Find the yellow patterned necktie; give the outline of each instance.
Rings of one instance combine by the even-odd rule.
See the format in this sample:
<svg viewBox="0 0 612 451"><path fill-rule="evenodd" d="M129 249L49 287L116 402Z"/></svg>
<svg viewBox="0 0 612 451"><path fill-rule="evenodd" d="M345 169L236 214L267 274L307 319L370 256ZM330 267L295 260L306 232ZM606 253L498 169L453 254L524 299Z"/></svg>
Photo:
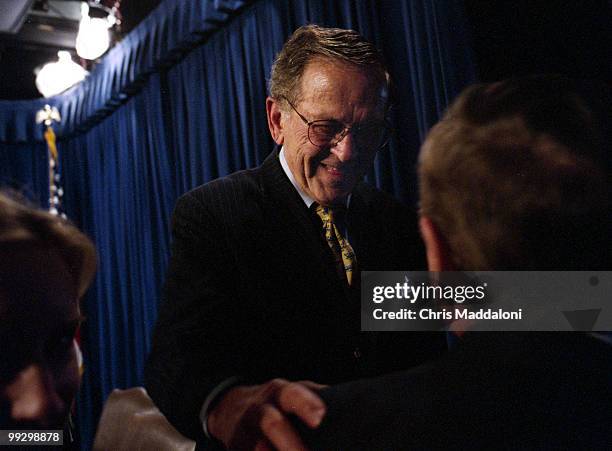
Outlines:
<svg viewBox="0 0 612 451"><path fill-rule="evenodd" d="M321 218L325 234L326 240L334 255L339 266L343 267L345 275L349 285L351 285L353 278L353 272L356 262L356 257L352 248L348 241L343 236L334 221L333 209L326 207L317 204L316 211L317 215Z"/></svg>

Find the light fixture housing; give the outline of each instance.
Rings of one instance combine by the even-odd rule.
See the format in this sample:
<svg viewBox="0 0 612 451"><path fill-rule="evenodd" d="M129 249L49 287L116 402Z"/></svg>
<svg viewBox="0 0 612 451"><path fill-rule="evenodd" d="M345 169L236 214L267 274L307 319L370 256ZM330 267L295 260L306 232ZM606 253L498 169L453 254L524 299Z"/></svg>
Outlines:
<svg viewBox="0 0 612 451"><path fill-rule="evenodd" d="M76 50L78 55L82 58L89 60L95 60L104 54L108 49L110 45L109 29L116 23L115 15L111 11L106 18L97 18L89 16L89 6L86 1L81 4L81 20L79 25L79 29L76 40Z"/></svg>
<svg viewBox="0 0 612 451"><path fill-rule="evenodd" d="M58 51L58 61L45 64L38 73L35 80L36 86L39 91L45 97L50 97L58 94L62 92L83 80L89 73L76 63L72 61L69 51Z"/></svg>

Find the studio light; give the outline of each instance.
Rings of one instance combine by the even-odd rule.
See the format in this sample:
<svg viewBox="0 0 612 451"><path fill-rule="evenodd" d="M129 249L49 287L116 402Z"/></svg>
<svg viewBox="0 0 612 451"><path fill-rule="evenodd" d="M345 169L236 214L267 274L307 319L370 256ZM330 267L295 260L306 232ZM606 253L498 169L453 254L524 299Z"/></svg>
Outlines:
<svg viewBox="0 0 612 451"><path fill-rule="evenodd" d="M116 22L115 16L111 13L105 18L95 18L89 16L89 6L87 2L81 3L81 20L79 25L79 29L76 40L76 50L78 55L82 58L90 60L94 60L106 52L110 44L109 30Z"/></svg>
<svg viewBox="0 0 612 451"><path fill-rule="evenodd" d="M50 97L64 91L84 79L88 72L72 60L69 52L65 51L58 51L58 61L45 64L37 74L35 83L38 90L45 97Z"/></svg>

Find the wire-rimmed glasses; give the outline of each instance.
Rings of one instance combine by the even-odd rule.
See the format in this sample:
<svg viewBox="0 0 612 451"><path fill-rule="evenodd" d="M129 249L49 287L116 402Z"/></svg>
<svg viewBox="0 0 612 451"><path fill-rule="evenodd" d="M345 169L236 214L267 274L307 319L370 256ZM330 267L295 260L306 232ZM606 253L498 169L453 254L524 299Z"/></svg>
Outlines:
<svg viewBox="0 0 612 451"><path fill-rule="evenodd" d="M283 97L300 118L308 127L308 138L311 143L318 147L332 147L336 145L350 132L357 146L362 149L373 150L377 150L385 146L389 140L390 130L388 124L384 121L347 125L339 121L331 119L310 121L304 117L286 97Z"/></svg>

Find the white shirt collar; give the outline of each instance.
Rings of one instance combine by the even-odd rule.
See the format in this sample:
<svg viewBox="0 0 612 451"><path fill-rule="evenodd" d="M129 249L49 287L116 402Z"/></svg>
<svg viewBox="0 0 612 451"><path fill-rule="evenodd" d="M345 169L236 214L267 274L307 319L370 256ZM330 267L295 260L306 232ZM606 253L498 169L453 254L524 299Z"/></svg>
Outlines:
<svg viewBox="0 0 612 451"><path fill-rule="evenodd" d="M313 199L303 192L297 183L287 163L284 151L284 147L281 147L279 154L279 158L282 168L292 184L295 188L308 208L314 203L314 199Z"/></svg>
<svg viewBox="0 0 612 451"><path fill-rule="evenodd" d="M297 183L287 163L284 151L284 147L281 147L279 154L280 163L285 173L294 187L297 191L308 209L315 201L311 197L304 193ZM346 202L346 207L348 208L350 204L351 194L348 194Z"/></svg>

